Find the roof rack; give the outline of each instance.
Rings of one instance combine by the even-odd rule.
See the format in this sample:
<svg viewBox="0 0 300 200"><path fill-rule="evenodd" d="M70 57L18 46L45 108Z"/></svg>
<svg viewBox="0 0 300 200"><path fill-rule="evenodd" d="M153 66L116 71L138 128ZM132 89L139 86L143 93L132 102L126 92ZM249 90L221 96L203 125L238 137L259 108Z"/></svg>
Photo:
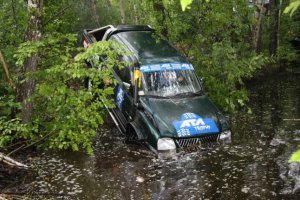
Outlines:
<svg viewBox="0 0 300 200"><path fill-rule="evenodd" d="M114 26L112 25L108 25L103 27L101 27L87 32L90 34L103 30L108 30L106 29L114 28Z"/></svg>
<svg viewBox="0 0 300 200"><path fill-rule="evenodd" d="M154 29L149 25L119 25L115 26L111 25L108 25L106 26L94 29L84 29L83 34L86 39L89 43L92 43L103 40L107 40L110 36L116 33L130 31L153 31Z"/></svg>

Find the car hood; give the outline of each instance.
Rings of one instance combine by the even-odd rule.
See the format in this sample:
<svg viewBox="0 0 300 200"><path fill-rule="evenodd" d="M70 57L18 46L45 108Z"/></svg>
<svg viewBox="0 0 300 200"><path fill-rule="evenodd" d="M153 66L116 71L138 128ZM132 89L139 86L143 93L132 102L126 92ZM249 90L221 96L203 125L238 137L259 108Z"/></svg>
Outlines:
<svg viewBox="0 0 300 200"><path fill-rule="evenodd" d="M142 105L145 109L145 111L150 113L153 117L157 127L162 137L189 137L195 135L214 133L219 132L221 129L218 117L219 112L215 105L204 95L200 96L191 97L185 98L157 98L141 97L140 100ZM179 126L187 128L192 128L189 126L205 125L207 122L216 127L205 131L200 131L190 130L195 133L191 135L181 135L178 133L179 129ZM187 119L184 117L192 115L195 119Z"/></svg>

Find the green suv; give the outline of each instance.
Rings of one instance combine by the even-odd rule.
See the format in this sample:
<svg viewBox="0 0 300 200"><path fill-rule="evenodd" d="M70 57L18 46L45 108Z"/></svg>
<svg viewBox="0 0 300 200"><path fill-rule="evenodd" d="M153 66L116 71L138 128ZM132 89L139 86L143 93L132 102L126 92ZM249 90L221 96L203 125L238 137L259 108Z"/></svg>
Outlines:
<svg viewBox="0 0 300 200"><path fill-rule="evenodd" d="M174 150L183 147L198 146L204 143L217 142L222 141L227 142L231 142L231 133L229 125L221 113L205 94L200 80L196 74L193 65L164 39L158 37L150 26L113 26L109 25L98 29L90 30L84 30L83 35L83 40L84 46L88 47L90 43L99 41L112 40L122 44L130 54L130 56L122 56L123 60L134 64L130 67L126 67L120 70L116 67L113 73L118 82L114 89L115 108L108 110L114 122L120 131L125 134L129 138L141 141L148 145L150 149L156 152Z"/></svg>

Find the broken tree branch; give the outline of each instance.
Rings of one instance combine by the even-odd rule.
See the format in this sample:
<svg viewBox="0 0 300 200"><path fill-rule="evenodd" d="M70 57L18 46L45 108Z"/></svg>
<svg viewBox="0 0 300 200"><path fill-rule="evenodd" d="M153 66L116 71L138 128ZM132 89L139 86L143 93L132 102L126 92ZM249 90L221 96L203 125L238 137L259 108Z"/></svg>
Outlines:
<svg viewBox="0 0 300 200"><path fill-rule="evenodd" d="M12 79L9 72L7 63L6 63L3 55L1 51L0 52L0 60L3 66L3 68L5 72L9 85L11 86L14 91L15 87L13 83Z"/></svg>
<svg viewBox="0 0 300 200"><path fill-rule="evenodd" d="M2 162L10 166L11 167L15 167L24 169L28 169L29 167L26 165L14 160L15 159L13 159L9 157L4 155L5 154L0 153L0 162Z"/></svg>

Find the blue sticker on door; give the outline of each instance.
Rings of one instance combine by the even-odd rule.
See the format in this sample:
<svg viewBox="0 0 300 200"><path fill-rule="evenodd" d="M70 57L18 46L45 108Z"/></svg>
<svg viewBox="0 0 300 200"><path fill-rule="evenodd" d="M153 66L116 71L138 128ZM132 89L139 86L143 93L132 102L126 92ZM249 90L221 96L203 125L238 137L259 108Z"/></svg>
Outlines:
<svg viewBox="0 0 300 200"><path fill-rule="evenodd" d="M175 128L177 132L177 136L180 137L187 137L200 134L211 133L215 133L219 132L219 130L213 119L209 118L201 118L200 116L193 113L186 113L182 115L181 116L180 121L173 121L173 125Z"/></svg>
<svg viewBox="0 0 300 200"><path fill-rule="evenodd" d="M123 105L124 97L124 92L120 86L119 84L116 98L116 103L117 107L119 107L121 109Z"/></svg>

